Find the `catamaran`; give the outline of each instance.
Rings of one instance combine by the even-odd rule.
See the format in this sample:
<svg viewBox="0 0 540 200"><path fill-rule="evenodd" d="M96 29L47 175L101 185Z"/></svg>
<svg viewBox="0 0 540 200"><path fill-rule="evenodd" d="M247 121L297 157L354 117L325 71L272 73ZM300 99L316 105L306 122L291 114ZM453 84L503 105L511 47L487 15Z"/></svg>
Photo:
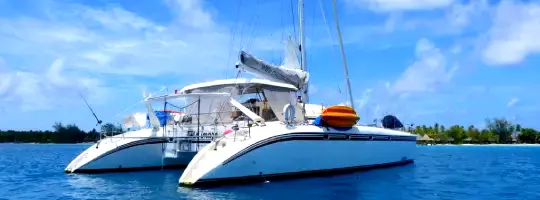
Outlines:
<svg viewBox="0 0 540 200"><path fill-rule="evenodd" d="M65 173L93 173L117 171L128 171L186 167L197 152L214 139L231 132L238 126L243 127L247 126L246 118L270 121L280 118L272 108L277 106L274 102L282 102L279 97L267 92L265 97L261 98L263 91L270 91L285 92L298 90L293 85L261 79L227 79L200 83L189 85L174 93L161 96L149 96L143 100L147 109L147 113L136 113L124 118L124 128L133 127L140 129L120 134L103 138L77 156L65 169ZM168 109L156 112L151 105L156 102L163 102L165 107L174 107L183 111ZM243 94L247 94L249 98L242 103L237 102L232 96L237 96ZM176 99L184 99L186 104L183 108L176 106L170 102ZM309 109L315 112L310 115L314 118L321 109L316 105ZM145 127L148 120L151 127ZM269 98L271 100L272 104L267 103Z"/></svg>
<svg viewBox="0 0 540 200"><path fill-rule="evenodd" d="M155 96L150 95L143 100L147 109L147 113L135 113L126 117L124 121L124 128L140 128L122 134L103 138L76 157L65 169L65 173L91 173L115 171L127 171L186 167L197 152L216 138L229 133L239 127L245 127L249 123L244 119L271 121L277 121L283 118L278 110L289 100L283 94L295 92L306 83L308 78L306 73L293 67L298 63L296 56L291 56L295 47L291 38L286 47L285 58L282 70L274 72L274 76L268 76L263 79L236 79L220 80L198 83L186 86L180 90L175 90L174 94ZM297 113L298 117L305 115L314 119L322 110L322 106L306 104L306 113ZM235 66L246 70L259 71L267 69L270 64L247 68L237 65ZM154 111L152 104L157 102L162 102L165 109L161 111ZM184 99L184 107L175 106L171 101L177 99ZM259 62L248 54L245 54L244 62ZM236 102L238 96L248 97L242 103ZM148 120L151 126L146 127Z"/></svg>
<svg viewBox="0 0 540 200"><path fill-rule="evenodd" d="M277 67L255 57L244 51L240 52L237 68L276 82L290 85L286 87L268 87L261 90L251 90L255 93L262 93L266 102L270 105L277 117L267 121L257 113L247 109L241 109L246 118L244 125L235 125L233 131L214 140L199 151L191 161L179 179L179 184L185 186L194 186L212 184L237 183L247 181L267 181L275 179L307 175L340 172L377 167L405 164L413 162L416 145L416 136L399 129L401 127L378 127L357 125L359 118L354 109L354 104L324 107L310 104L307 91L307 81L306 54L303 36L303 1L299 0L300 30L300 47L293 48L299 51L301 58L297 68ZM339 25L337 27L348 88L350 103L353 102ZM237 105L231 95L229 107ZM334 12L337 24L336 6L334 1Z"/></svg>

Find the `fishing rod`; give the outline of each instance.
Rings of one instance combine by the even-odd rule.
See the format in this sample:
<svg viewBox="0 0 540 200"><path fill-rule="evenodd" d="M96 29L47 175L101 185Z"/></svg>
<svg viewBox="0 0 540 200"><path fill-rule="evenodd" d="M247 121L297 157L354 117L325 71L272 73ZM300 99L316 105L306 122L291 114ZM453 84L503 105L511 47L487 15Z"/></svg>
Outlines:
<svg viewBox="0 0 540 200"><path fill-rule="evenodd" d="M87 106L90 110L97 121L97 122L96 126L101 125L102 121L103 120L99 120L99 119L91 107L82 95L83 94L79 93L80 96L83 100Z"/></svg>

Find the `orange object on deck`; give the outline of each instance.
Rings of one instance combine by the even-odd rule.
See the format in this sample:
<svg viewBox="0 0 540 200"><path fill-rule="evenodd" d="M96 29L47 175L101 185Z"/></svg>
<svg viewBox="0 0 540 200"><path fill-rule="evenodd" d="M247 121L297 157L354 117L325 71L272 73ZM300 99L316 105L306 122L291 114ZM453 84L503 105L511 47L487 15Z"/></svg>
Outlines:
<svg viewBox="0 0 540 200"><path fill-rule="evenodd" d="M321 115L323 121L327 124L331 126L340 127L351 127L355 125L360 118L356 113L351 107L347 106L337 105L339 106L331 106L323 110L322 114Z"/></svg>

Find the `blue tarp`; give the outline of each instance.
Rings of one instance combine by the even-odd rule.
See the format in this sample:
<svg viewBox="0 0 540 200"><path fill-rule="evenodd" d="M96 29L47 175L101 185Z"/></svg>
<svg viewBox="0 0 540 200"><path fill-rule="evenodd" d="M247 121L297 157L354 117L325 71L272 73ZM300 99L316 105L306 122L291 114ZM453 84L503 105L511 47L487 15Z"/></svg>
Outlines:
<svg viewBox="0 0 540 200"><path fill-rule="evenodd" d="M336 127L328 125L324 120L323 120L321 115L317 116L313 122L313 125L327 127L331 127L337 130L344 131L351 129L353 127Z"/></svg>
<svg viewBox="0 0 540 200"><path fill-rule="evenodd" d="M160 122L160 123L161 126L165 126L167 122L170 117L170 113L169 112L159 111L155 111L154 110L155 114ZM147 115L147 120L149 120L149 115Z"/></svg>
<svg viewBox="0 0 540 200"><path fill-rule="evenodd" d="M322 116L320 114L318 117L317 116L313 122L314 125L319 126L326 126L326 123L322 120Z"/></svg>

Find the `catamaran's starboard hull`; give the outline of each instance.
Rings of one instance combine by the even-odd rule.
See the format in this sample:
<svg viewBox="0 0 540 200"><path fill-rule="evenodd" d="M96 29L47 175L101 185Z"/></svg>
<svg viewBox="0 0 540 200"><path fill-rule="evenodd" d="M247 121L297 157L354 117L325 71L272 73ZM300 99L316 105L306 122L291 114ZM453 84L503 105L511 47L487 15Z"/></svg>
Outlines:
<svg viewBox="0 0 540 200"><path fill-rule="evenodd" d="M416 137L400 135L352 134L337 134L328 133L299 133L283 134L271 137L258 141L232 153L219 164L198 178L193 178L191 173L196 174L194 167L188 166L180 180L180 185L189 186L200 186L259 181L299 177L303 176L324 175L405 164L413 162L416 145ZM206 148L199 153L205 153L212 157L212 153ZM198 159L203 156L197 156L193 159ZM208 146L216 145L212 143ZM200 165L204 165L201 160Z"/></svg>

